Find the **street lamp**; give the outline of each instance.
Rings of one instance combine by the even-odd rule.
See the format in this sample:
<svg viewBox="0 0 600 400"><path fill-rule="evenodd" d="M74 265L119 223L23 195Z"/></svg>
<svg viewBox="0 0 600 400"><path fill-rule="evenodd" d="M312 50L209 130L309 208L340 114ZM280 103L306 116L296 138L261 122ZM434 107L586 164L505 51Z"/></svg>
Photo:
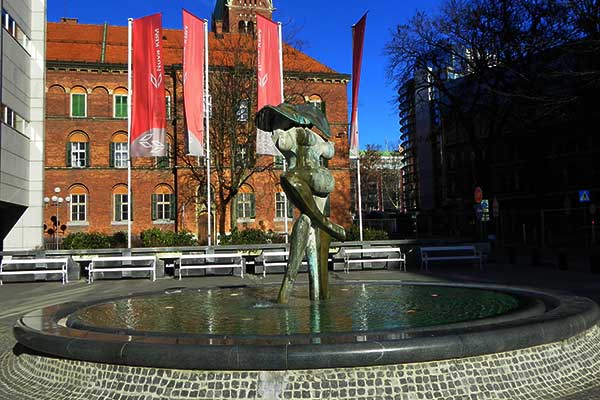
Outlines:
<svg viewBox="0 0 600 400"><path fill-rule="evenodd" d="M66 196L65 198L59 196L61 189L55 186L54 191L55 194L50 197L44 197L44 203L48 206L51 202L51 205L55 205L56 209L54 217L54 231L56 247L57 251L59 249L58 236L58 230L60 226L59 215L59 207L63 205L65 201L67 205L71 200L70 196Z"/></svg>

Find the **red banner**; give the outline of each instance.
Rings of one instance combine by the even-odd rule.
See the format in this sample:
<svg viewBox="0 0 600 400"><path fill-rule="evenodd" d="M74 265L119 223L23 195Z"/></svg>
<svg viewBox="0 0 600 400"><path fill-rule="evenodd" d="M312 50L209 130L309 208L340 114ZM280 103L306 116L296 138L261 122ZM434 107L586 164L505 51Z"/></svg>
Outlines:
<svg viewBox="0 0 600 400"><path fill-rule="evenodd" d="M351 119L350 142L350 158L358 158L359 154L358 107L358 99L360 79L365 29L366 25L366 21L367 13L352 27L353 37L353 56L352 79L352 98Z"/></svg>
<svg viewBox="0 0 600 400"><path fill-rule="evenodd" d="M159 156L166 156L166 127L164 75L164 70L162 48L162 38L161 13L133 20L132 35L132 77L131 100L132 107L130 139L130 157Z"/></svg>
<svg viewBox="0 0 600 400"><path fill-rule="evenodd" d="M205 58L206 52L205 43L206 21L200 19L183 9L184 48L183 51L183 83L185 114L187 129L187 146L189 155L202 156L205 154L204 149L204 116L205 112L204 107L205 81Z"/></svg>
<svg viewBox="0 0 600 400"><path fill-rule="evenodd" d="M282 58L281 51L280 34L278 24L268 19L257 14L257 51L258 55L257 66L257 85L258 89L257 102L257 111L267 105L277 106L283 102ZM271 137L271 133L257 130L257 136L256 153L268 155L281 155L275 147Z"/></svg>

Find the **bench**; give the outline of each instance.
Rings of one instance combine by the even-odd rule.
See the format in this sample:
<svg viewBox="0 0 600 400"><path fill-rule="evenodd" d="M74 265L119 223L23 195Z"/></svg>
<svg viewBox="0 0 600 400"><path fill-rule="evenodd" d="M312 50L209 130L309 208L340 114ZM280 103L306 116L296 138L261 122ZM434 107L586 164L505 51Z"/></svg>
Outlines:
<svg viewBox="0 0 600 400"><path fill-rule="evenodd" d="M421 269L425 268L428 272L429 262L434 261L459 260L478 260L479 262L480 269L483 269L483 255L472 245L466 245L462 246L447 246L425 247L420 247L421 259Z"/></svg>
<svg viewBox="0 0 600 400"><path fill-rule="evenodd" d="M266 275L266 271L267 267L282 266L287 267L289 255L289 251L263 251L262 255L263 263L263 277L267 276ZM308 265L307 261L303 260L301 265ZM276 259L270 262L269 259Z"/></svg>
<svg viewBox="0 0 600 400"><path fill-rule="evenodd" d="M399 262L402 270L406 273L406 256L402 253L400 248L384 247L378 247L374 248L360 248L342 249L342 254L344 258L344 272L349 273L350 264L356 263L360 264L372 262ZM389 254L386 258L380 256L385 253ZM354 254L360 256L356 258L352 258ZM375 255L375 257L367 257L371 255ZM392 257L388 256L392 253Z"/></svg>
<svg viewBox="0 0 600 400"><path fill-rule="evenodd" d="M202 269L207 270L205 269L240 268L240 277L243 278L245 265L243 257L240 253L214 253L212 254L188 254L179 256L176 261L179 267L179 280L182 280L182 270ZM194 263L188 264L183 263L186 260L199 261ZM218 262L225 259L225 262Z"/></svg>
<svg viewBox="0 0 600 400"><path fill-rule="evenodd" d="M156 256L110 256L108 257L96 257L92 259L87 269L89 273L88 283L92 283L94 279L94 273L107 272L143 271L147 271L151 272L152 281L156 280ZM150 261L150 263L146 263L143 265L134 265L133 262L138 262L140 261ZM115 261L122 264L119 266L114 266ZM107 262L112 263L112 265L101 265Z"/></svg>
<svg viewBox="0 0 600 400"><path fill-rule="evenodd" d="M64 284L68 283L68 275L67 266L69 261L68 257L54 258L21 259L15 259L5 256L0 263L0 285L3 285L2 276L13 275L42 274L62 274L62 283ZM29 269L11 270L4 270L7 265L23 265L30 266L33 267ZM46 268L47 264L58 264L57 268L50 269ZM42 268L37 266L42 265L46 265Z"/></svg>

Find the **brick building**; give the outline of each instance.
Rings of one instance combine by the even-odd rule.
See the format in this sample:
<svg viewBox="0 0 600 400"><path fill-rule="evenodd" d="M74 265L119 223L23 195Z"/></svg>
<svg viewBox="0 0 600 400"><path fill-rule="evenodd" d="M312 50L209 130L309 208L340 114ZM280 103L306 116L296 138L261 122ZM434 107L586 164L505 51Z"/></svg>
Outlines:
<svg viewBox="0 0 600 400"><path fill-rule="evenodd" d="M50 194L58 187L65 200L62 206L47 208L43 219L47 227L54 228L53 215L59 214L58 233L63 234L80 231L113 233L127 229L127 27L79 24L76 19L64 19L58 23L47 23L46 128L45 159L45 193ZM170 156L163 158L135 158L132 165L132 233L136 235L143 230L154 227L171 230L187 230L197 234L201 242L206 241L206 220L204 159L185 157L182 83L182 30L163 29L163 44L166 78L165 84ZM347 101L346 86L350 76L336 72L299 51L284 45L284 88L287 101L310 102L326 111L332 130L336 153L328 165L336 180L336 189L331 198L331 213L335 222L347 226L351 221L349 201L350 187L347 134ZM239 228L252 227L284 232L282 193L278 183L281 170L275 158L263 156L257 159L258 168L235 193L233 200L225 207L219 207L219 196L215 200L213 220L221 223L221 230L228 233L235 225ZM260 0L247 5L239 1L219 0L216 5L209 37L209 71L212 87L216 84L212 78L232 70L232 43L252 43L256 12L270 17L273 9L272 2ZM238 135L249 135L254 133L252 99L235 111L238 116L236 130ZM224 152L236 153L234 159L248 157L249 148L234 147ZM212 91L213 115L220 103L216 91ZM219 189L216 169L211 175L212 189ZM211 119L211 141L215 129ZM254 52L248 44L247 54Z"/></svg>

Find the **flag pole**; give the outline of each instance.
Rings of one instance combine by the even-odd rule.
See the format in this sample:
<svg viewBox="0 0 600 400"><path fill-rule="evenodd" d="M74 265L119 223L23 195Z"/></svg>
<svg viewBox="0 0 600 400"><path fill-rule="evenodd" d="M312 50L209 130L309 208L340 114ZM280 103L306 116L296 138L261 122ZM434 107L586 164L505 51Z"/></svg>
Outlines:
<svg viewBox="0 0 600 400"><path fill-rule="evenodd" d="M280 82L281 90L281 101L284 102L283 70L282 41L282 26L281 22L278 22L279 51L279 58L280 70L281 84ZM287 196L284 191L283 195L284 197L284 216L285 238L285 243L288 243L288 201ZM283 157L283 172L285 173L287 170L287 163L285 157Z"/></svg>
<svg viewBox="0 0 600 400"><path fill-rule="evenodd" d="M356 139L357 181L358 212L359 216L359 235L360 241L363 241L363 230L362 207L361 178L360 169L360 155L359 146L358 123L358 108L357 99L354 95L354 90L353 93L353 99L352 97L353 108L356 107L355 118L351 120L351 132L353 137L356 130ZM352 26L352 37L354 43L355 28L356 24ZM353 76L353 80L357 78L356 76ZM353 51L357 51L354 48ZM354 64L353 67L354 70Z"/></svg>
<svg viewBox="0 0 600 400"><path fill-rule="evenodd" d="M205 75L204 112L206 124L205 125L206 147L207 183L207 232L208 246L212 246L212 231L211 218L212 214L211 201L211 194L210 153L210 113L211 104L209 92L208 57L208 25L207 20L204 20L204 30L205 66Z"/></svg>
<svg viewBox="0 0 600 400"><path fill-rule="evenodd" d="M128 144L127 148L128 150L127 175L128 182L127 185L127 195L128 237L128 248L132 248L131 237L131 230L132 226L131 209L132 182L131 171L131 142L130 138L131 134L131 121L132 99L132 29L133 19L129 17L128 22L128 95L127 110L128 122L127 120Z"/></svg>

